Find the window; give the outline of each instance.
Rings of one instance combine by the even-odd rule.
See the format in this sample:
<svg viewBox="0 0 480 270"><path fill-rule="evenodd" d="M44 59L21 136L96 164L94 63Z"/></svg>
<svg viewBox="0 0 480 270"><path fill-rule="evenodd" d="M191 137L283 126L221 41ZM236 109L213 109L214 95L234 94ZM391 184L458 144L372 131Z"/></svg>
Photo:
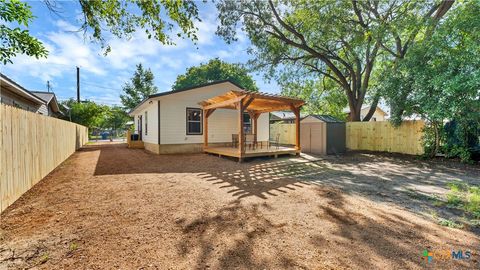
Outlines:
<svg viewBox="0 0 480 270"><path fill-rule="evenodd" d="M201 109L193 108L187 108L186 111L186 134L189 135L202 135L202 111Z"/></svg>
<svg viewBox="0 0 480 270"><path fill-rule="evenodd" d="M252 124L250 115L248 113L244 113L243 117L243 121L244 133L247 134L251 134L252 132Z"/></svg>
<svg viewBox="0 0 480 270"><path fill-rule="evenodd" d="M145 111L145 135L148 135L148 111Z"/></svg>

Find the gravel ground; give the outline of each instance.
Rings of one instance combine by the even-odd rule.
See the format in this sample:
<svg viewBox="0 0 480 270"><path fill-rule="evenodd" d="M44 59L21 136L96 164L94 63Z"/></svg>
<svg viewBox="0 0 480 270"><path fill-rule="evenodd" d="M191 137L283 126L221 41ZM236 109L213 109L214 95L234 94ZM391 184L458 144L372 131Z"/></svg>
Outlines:
<svg viewBox="0 0 480 270"><path fill-rule="evenodd" d="M468 260L434 261L430 266L437 268L479 268L479 234L474 227L455 229L438 225L438 215L448 217L458 215L455 211L433 206L425 196L445 196L447 182L457 179L479 185L479 168L446 163L417 161L407 157L354 153L340 157L316 158L307 156L252 160L241 164L227 159L202 154L157 156L141 150L126 149L125 144L104 144L88 145L77 152L0 215L0 268L77 269L284 269L420 269L426 266L423 250L459 249L472 251L474 255Z"/></svg>

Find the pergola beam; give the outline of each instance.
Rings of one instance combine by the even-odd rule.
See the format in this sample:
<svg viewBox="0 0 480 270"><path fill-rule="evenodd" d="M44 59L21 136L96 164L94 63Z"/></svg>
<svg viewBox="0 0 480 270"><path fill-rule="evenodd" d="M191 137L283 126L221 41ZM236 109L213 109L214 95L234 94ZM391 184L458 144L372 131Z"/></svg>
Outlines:
<svg viewBox="0 0 480 270"><path fill-rule="evenodd" d="M211 104L204 106L203 107L204 110L211 109L213 109L225 107L232 106L236 103L240 101L248 95L243 95L235 98L230 99L216 103Z"/></svg>

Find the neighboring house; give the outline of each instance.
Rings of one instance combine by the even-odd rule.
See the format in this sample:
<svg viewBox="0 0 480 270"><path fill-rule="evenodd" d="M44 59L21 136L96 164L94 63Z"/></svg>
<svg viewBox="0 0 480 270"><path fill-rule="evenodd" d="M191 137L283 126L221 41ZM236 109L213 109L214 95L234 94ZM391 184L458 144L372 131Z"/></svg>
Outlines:
<svg viewBox="0 0 480 270"><path fill-rule="evenodd" d="M274 112L271 112L270 115L270 122L271 124L276 123L280 123L291 124L295 122L295 115L293 112L289 111L278 111ZM306 116L302 113L300 114L301 118L302 118Z"/></svg>
<svg viewBox="0 0 480 270"><path fill-rule="evenodd" d="M58 116L60 112L57 100L54 93L42 92L33 92L26 89L15 82L6 76L0 73L0 101L1 103L9 105L29 111L45 115L52 116Z"/></svg>
<svg viewBox="0 0 480 270"><path fill-rule="evenodd" d="M175 91L164 92L152 95L143 101L128 114L134 118L135 126L135 132L144 143L145 149L158 154L202 152L204 139L203 134L202 111L200 102L229 92L233 90L244 90L230 81L220 81ZM216 146L229 145L232 141L232 134L238 134L238 119L237 110L219 109L209 117L209 128L208 137L209 145ZM269 141L269 113L262 113L257 121L257 141ZM249 115L244 113L244 127L245 133L251 132L252 122Z"/></svg>
<svg viewBox="0 0 480 270"><path fill-rule="evenodd" d="M386 121L388 116L386 112L378 106L377 105L375 113L372 116L370 120L371 121ZM368 113L370 109L370 105L364 105L361 110L360 115L360 119L363 119ZM345 108L343 112L347 114L347 117L350 113L350 109L349 108Z"/></svg>
<svg viewBox="0 0 480 270"><path fill-rule="evenodd" d="M61 115L61 110L60 112L59 104L55 95L53 92L32 91L32 93L44 100L45 102L40 109L43 113L41 114L45 114L49 116L58 117Z"/></svg>
<svg viewBox="0 0 480 270"><path fill-rule="evenodd" d="M42 107L42 105L45 106L45 101L31 92L27 90L9 78L2 74L0 74L0 102L9 105L29 111L42 114L47 114L47 112L43 111L46 107Z"/></svg>

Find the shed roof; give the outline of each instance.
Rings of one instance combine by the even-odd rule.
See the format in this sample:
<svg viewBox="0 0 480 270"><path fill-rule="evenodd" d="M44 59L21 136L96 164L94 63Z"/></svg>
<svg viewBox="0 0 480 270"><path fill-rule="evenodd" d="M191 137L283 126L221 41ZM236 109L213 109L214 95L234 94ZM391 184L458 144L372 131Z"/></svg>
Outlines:
<svg viewBox="0 0 480 270"><path fill-rule="evenodd" d="M343 123L344 121L338 119L330 115L324 115L312 114L310 115L309 115L321 121L328 123Z"/></svg>

